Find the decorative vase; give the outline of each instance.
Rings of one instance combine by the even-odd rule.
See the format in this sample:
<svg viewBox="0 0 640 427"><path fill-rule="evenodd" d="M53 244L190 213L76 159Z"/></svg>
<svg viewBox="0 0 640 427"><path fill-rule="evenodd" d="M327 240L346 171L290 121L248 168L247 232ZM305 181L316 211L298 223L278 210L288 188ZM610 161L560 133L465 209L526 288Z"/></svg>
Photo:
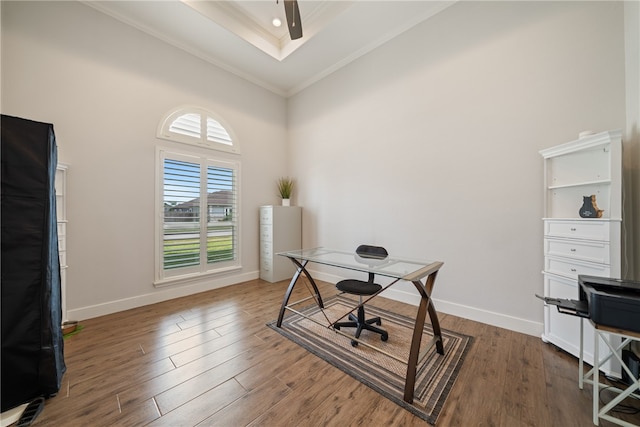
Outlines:
<svg viewBox="0 0 640 427"><path fill-rule="evenodd" d="M290 206L290 199L286 198L287 199L283 198L282 201L282 206Z"/></svg>

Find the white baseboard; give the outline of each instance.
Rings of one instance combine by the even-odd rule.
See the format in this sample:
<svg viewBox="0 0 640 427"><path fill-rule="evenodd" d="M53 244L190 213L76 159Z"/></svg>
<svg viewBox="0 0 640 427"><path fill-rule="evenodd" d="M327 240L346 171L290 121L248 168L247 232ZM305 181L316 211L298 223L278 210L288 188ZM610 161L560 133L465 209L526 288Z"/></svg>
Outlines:
<svg viewBox="0 0 640 427"><path fill-rule="evenodd" d="M155 292L129 298L122 299L106 303L83 307L76 309L71 309L67 311L67 319L78 320L84 320L152 304L190 295L240 283L252 280L259 278L259 272L255 271L242 274L214 279L209 279L205 281L192 284L179 286L180 285L157 288Z"/></svg>
<svg viewBox="0 0 640 427"><path fill-rule="evenodd" d="M188 285L157 288L156 292L101 304L68 310L66 318L74 320L84 320L173 299L244 282L259 278L259 272L255 271L237 275L209 280ZM533 322L528 320L434 298L434 303L438 312L452 315L534 336L541 336L544 330L543 324L539 322ZM417 306L419 302L419 295L391 288L384 291L383 296L398 301ZM344 278L335 275L309 270L315 279L331 283L335 283Z"/></svg>
<svg viewBox="0 0 640 427"><path fill-rule="evenodd" d="M449 314L475 321L538 337L542 335L544 327L542 322L536 322L499 313L434 298L433 301L436 308L439 313ZM391 288L380 294L387 298L417 306L419 303L419 295ZM344 278L333 275L311 270L310 271L314 278L332 283L335 283Z"/></svg>

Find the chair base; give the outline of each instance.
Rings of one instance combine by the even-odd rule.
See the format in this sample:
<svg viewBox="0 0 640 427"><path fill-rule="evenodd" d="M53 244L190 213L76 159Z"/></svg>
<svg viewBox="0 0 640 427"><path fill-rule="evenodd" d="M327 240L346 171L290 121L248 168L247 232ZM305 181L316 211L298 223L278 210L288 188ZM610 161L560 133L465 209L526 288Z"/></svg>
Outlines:
<svg viewBox="0 0 640 427"><path fill-rule="evenodd" d="M357 317L350 313L349 316L350 321L336 323L333 327L338 330L342 327L355 327L356 328L355 338L359 338L363 330L368 330L380 334L382 341L388 341L388 333L384 330L372 325L374 324L381 325L381 318L377 317L369 319L365 319L364 305L358 306L358 315ZM352 346L357 346L358 342L354 340L351 341Z"/></svg>

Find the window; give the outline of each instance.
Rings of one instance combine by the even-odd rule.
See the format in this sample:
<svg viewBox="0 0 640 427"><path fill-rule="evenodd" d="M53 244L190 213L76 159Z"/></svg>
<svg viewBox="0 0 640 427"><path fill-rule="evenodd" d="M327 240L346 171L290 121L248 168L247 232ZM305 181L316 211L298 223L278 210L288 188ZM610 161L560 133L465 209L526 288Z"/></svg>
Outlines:
<svg viewBox="0 0 640 427"><path fill-rule="evenodd" d="M236 139L229 132L229 127L223 125L222 120L216 117L212 112L196 107L187 107L179 108L170 112L162 119L158 128L157 136L160 138L232 153L240 154L240 149Z"/></svg>
<svg viewBox="0 0 640 427"><path fill-rule="evenodd" d="M161 283L178 276L198 275L225 271L239 267L238 232L238 211L239 163L212 159L207 156L200 156L158 149L159 182L158 203L159 216L157 250L157 273L156 282Z"/></svg>

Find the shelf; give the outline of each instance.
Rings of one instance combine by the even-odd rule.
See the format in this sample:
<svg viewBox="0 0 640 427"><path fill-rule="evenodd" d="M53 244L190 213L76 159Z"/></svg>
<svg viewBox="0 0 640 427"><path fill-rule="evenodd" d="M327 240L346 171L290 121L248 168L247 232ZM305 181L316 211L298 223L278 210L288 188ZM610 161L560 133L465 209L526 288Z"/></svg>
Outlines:
<svg viewBox="0 0 640 427"><path fill-rule="evenodd" d="M571 299L576 297L576 288L580 289L577 279L580 274L610 277L619 277L621 271L622 197L622 150L621 131L617 130L589 136L540 151L544 159L544 204L543 219L544 293L546 297ZM580 352L580 323L578 319L544 307L544 338L576 357ZM581 218L580 214L590 203L602 213L600 218ZM608 363L603 369L608 375L619 376L619 367ZM586 340L583 349L584 354L593 354L596 340Z"/></svg>
<svg viewBox="0 0 640 427"><path fill-rule="evenodd" d="M543 217L542 220L545 221L549 220L558 221L597 221L620 222L623 220L620 218L608 218L610 217L602 218L593 218L571 217Z"/></svg>
<svg viewBox="0 0 640 427"><path fill-rule="evenodd" d="M611 184L611 179L607 179L605 180L588 181L573 183L565 184L548 186L547 189L550 190L566 188L572 188L584 186L595 185L606 185Z"/></svg>
<svg viewBox="0 0 640 427"><path fill-rule="evenodd" d="M539 151L540 153L545 159L564 155L586 150L599 148L601 146L605 146L610 143L611 140L617 140L621 139L622 131L618 129L618 130L602 132L560 145Z"/></svg>

